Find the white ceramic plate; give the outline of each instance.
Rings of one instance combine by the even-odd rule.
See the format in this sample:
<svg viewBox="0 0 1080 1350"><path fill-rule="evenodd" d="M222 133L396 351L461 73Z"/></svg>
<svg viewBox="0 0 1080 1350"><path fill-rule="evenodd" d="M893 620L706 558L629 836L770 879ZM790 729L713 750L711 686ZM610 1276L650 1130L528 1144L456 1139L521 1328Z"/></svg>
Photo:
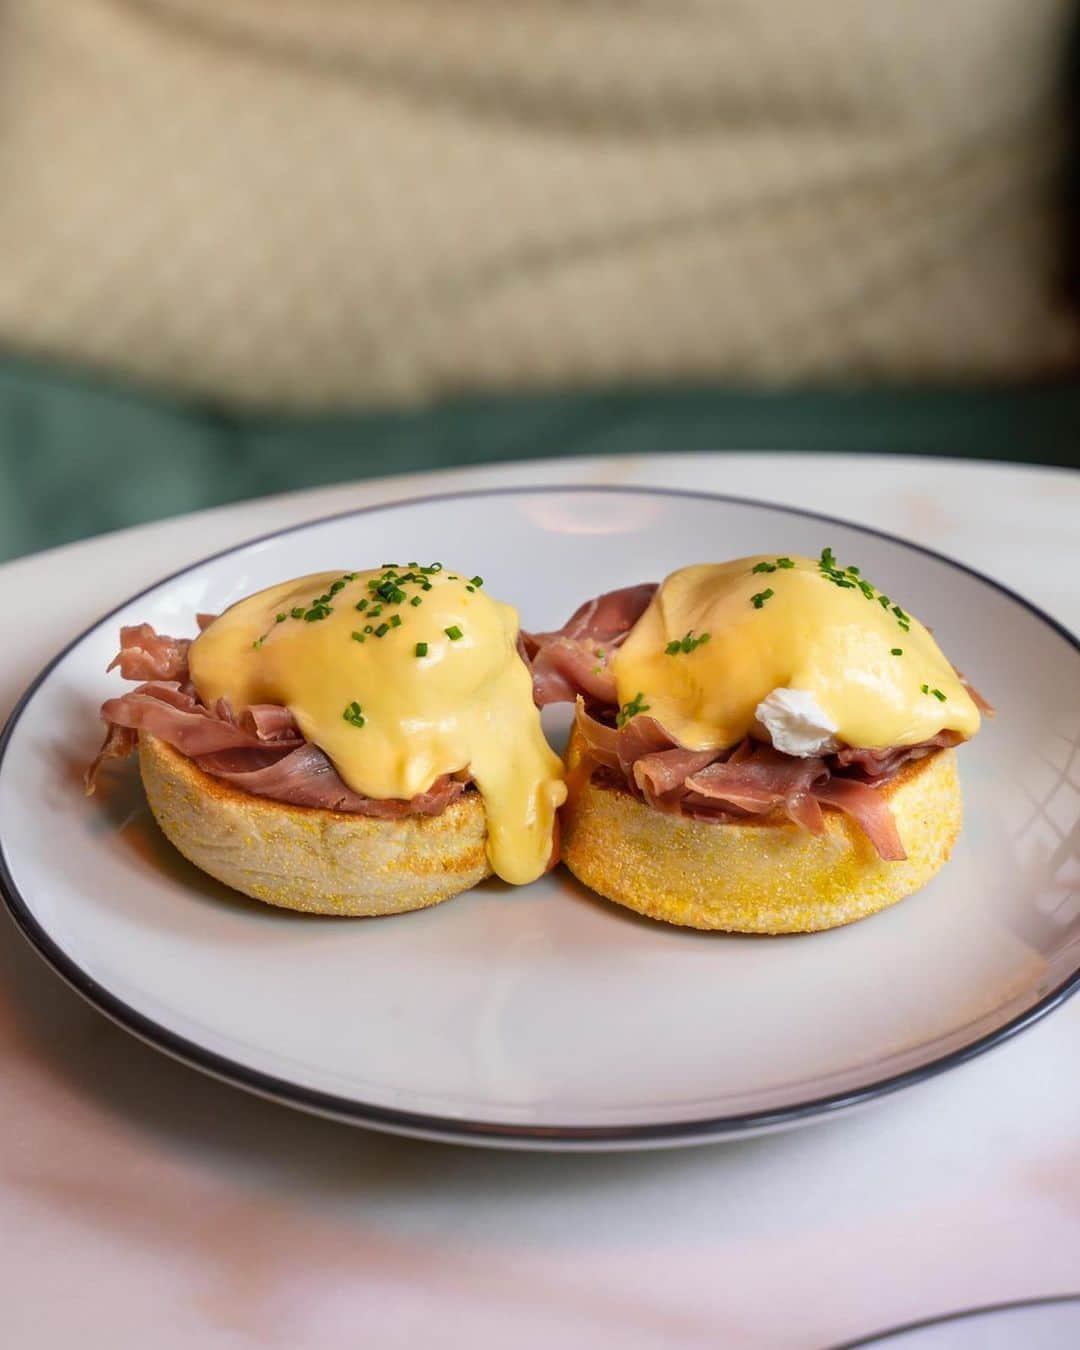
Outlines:
<svg viewBox="0 0 1080 1350"><path fill-rule="evenodd" d="M0 868L11 912L33 944L73 986L128 1029L195 1066L275 1098L359 1123L432 1137L531 1147L621 1147L696 1142L792 1124L852 1106L944 1070L1003 1040L1061 1002L1080 981L1080 917L1075 856L1080 772L1080 646L1051 621L994 583L936 555L856 527L782 508L704 495L647 490L550 489L457 495L398 504L293 527L204 561L143 592L74 641L39 677L11 717L0 750ZM383 920L334 920L292 915L237 896L188 865L159 835L144 804L133 764L90 800L81 793L81 772L99 742L98 703L121 683L105 673L121 624L147 620L164 632L193 632L195 611L216 611L254 590L292 575L424 554L482 574L491 593L516 602L527 627L553 627L591 593L660 576L687 562L759 552L817 553L828 544L937 630L946 651L1000 709L960 757L968 819L953 861L925 890L868 921L820 935L762 939L679 930L638 918L590 894L562 870L523 890L492 882L434 909Z"/></svg>
<svg viewBox="0 0 1080 1350"><path fill-rule="evenodd" d="M1067 1296L1007 1304L968 1311L905 1326L836 1348L842 1350L871 1350L876 1346L884 1350L1018 1350L1074 1350L1080 1343L1080 1296Z"/></svg>

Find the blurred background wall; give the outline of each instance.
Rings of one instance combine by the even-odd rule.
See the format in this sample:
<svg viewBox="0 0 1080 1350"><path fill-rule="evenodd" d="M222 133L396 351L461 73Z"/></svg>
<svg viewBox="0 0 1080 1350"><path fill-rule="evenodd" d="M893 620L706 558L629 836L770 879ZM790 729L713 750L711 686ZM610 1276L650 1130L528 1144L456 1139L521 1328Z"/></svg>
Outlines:
<svg viewBox="0 0 1080 1350"><path fill-rule="evenodd" d="M948 453L1078 463L1080 426L1072 157L1073 7L1064 0L638 0L351 0L0 0L0 557L139 520L310 483L510 456L761 447Z"/></svg>

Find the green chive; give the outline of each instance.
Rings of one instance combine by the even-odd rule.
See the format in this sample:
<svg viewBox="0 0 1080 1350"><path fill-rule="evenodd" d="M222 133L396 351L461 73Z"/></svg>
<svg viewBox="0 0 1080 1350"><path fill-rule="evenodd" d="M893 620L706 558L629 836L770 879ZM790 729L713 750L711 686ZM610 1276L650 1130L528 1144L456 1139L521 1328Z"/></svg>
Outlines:
<svg viewBox="0 0 1080 1350"><path fill-rule="evenodd" d="M483 578L477 575L472 578L470 584L477 589L483 586Z"/></svg>
<svg viewBox="0 0 1080 1350"><path fill-rule="evenodd" d="M463 635L462 631L457 625L453 625L444 629L445 634L450 640L455 641L461 639Z"/></svg>
<svg viewBox="0 0 1080 1350"><path fill-rule="evenodd" d="M278 613L276 616L276 623L281 623L287 620L288 615L285 613Z"/></svg>
<svg viewBox="0 0 1080 1350"><path fill-rule="evenodd" d="M362 643L365 641L365 636L362 632L352 631L351 636L352 640Z"/></svg>
<svg viewBox="0 0 1080 1350"><path fill-rule="evenodd" d="M419 596L414 596L410 601L411 607L416 607L422 604L422 598Z"/></svg>
<svg viewBox="0 0 1080 1350"><path fill-rule="evenodd" d="M789 569L794 568L795 564L791 558L785 556L776 559L776 566L781 569Z"/></svg>
<svg viewBox="0 0 1080 1350"><path fill-rule="evenodd" d="M355 700L345 708L342 718L357 728L362 728L365 724L365 719L363 715L361 705Z"/></svg>
<svg viewBox="0 0 1080 1350"><path fill-rule="evenodd" d="M385 622L377 626L374 631L374 635L379 638L382 638L389 630L389 624Z"/></svg>
<svg viewBox="0 0 1080 1350"><path fill-rule="evenodd" d="M306 610L302 607L295 607L290 611L292 619L303 619Z"/></svg>
<svg viewBox="0 0 1080 1350"><path fill-rule="evenodd" d="M772 598L774 591L770 588L751 596L751 603L755 609L761 609L768 599Z"/></svg>
<svg viewBox="0 0 1080 1350"><path fill-rule="evenodd" d="M420 658L425 657L428 653L428 643L424 642L418 642L415 646L415 657Z"/></svg>
<svg viewBox="0 0 1080 1350"><path fill-rule="evenodd" d="M395 628L401 626L402 621L400 615L395 614L391 616L390 622L390 626Z"/></svg>
<svg viewBox="0 0 1080 1350"><path fill-rule="evenodd" d="M897 656L903 656L903 649L899 648L890 649L890 654Z"/></svg>
<svg viewBox="0 0 1080 1350"><path fill-rule="evenodd" d="M752 567L751 574L764 573L771 573L776 571L776 565L766 561L762 561Z"/></svg>
<svg viewBox="0 0 1080 1350"><path fill-rule="evenodd" d="M617 727L622 728L632 717L649 710L649 706L643 703L643 693L639 692L634 699L622 705L616 719Z"/></svg>
<svg viewBox="0 0 1080 1350"><path fill-rule="evenodd" d="M946 695L939 689L935 688L931 690L932 695L937 699L942 702L946 701Z"/></svg>

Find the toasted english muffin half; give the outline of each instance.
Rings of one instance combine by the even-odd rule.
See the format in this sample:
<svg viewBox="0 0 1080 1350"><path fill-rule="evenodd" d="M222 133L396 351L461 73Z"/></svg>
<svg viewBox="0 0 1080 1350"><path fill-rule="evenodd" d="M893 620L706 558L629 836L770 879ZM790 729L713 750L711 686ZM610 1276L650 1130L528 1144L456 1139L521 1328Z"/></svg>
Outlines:
<svg viewBox="0 0 1080 1350"><path fill-rule="evenodd" d="M480 794L467 790L437 816L415 815L386 819L282 803L248 794L203 772L192 761L161 740L143 732L139 741L140 772L151 811L165 836L191 862L226 885L272 905L310 913L344 916L380 916L432 906L472 887L492 872L485 848L487 821Z"/></svg>
<svg viewBox="0 0 1080 1350"><path fill-rule="evenodd" d="M824 807L825 831L813 837L780 812L733 822L711 823L656 811L624 788L599 778L574 786L583 743L575 729L568 750L572 793L562 812L562 859L573 874L596 893L649 917L682 926L745 933L777 934L818 931L847 924L883 909L922 887L947 861L962 824L962 802L954 751L946 748L904 766L893 780L878 789L891 807L908 857L903 861L883 861L857 824L838 810Z"/></svg>

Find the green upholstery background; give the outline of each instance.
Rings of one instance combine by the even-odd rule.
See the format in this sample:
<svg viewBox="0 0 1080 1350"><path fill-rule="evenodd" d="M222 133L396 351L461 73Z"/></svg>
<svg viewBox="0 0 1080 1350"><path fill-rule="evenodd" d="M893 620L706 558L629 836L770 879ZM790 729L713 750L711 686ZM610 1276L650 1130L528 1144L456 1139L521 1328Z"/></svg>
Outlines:
<svg viewBox="0 0 1080 1350"><path fill-rule="evenodd" d="M853 452L886 451L953 455L1080 466L1080 384L984 389L726 390L722 389L624 390L517 398L465 400L422 409L296 420L235 417L11 359L0 362L0 559L6 559L106 530L272 492L386 474L499 460L571 455L701 450L794 449Z"/></svg>

